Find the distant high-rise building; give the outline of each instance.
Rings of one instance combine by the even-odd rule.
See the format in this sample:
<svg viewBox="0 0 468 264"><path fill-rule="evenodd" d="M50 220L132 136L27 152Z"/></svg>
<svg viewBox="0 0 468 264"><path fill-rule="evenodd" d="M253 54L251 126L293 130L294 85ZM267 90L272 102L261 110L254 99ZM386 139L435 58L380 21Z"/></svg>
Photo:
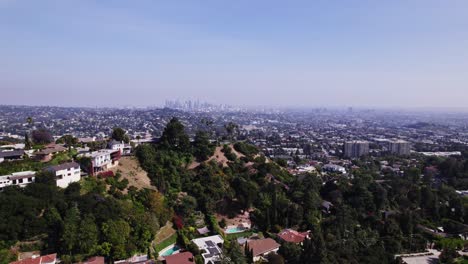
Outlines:
<svg viewBox="0 0 468 264"><path fill-rule="evenodd" d="M344 145L344 153L345 157L351 158L355 158L367 155L369 154L369 143L366 141L346 141Z"/></svg>
<svg viewBox="0 0 468 264"><path fill-rule="evenodd" d="M402 140L398 140L396 141L390 141L389 144L389 150L392 154L401 155L409 155L410 153L410 143L406 141Z"/></svg>

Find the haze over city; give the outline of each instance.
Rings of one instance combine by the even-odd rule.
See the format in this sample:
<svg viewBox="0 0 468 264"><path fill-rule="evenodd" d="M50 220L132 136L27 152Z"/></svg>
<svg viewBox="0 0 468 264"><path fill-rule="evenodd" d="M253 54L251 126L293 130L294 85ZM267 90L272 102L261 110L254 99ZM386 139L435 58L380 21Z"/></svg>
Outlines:
<svg viewBox="0 0 468 264"><path fill-rule="evenodd" d="M195 1L32 1L0 0L0 85L2 93L0 104L79 106L147 106L162 105L166 99L202 99L209 102L245 106L294 106L307 107L326 106L429 108L465 107L468 96L468 49L468 2L464 1L346 1L295 1L291 3L275 1L204 1L203 5Z"/></svg>

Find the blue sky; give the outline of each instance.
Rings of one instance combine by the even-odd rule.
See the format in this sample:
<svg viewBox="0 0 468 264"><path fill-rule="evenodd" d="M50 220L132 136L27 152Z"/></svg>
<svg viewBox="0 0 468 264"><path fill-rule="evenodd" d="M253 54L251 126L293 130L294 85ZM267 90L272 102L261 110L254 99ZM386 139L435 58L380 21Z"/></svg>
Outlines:
<svg viewBox="0 0 468 264"><path fill-rule="evenodd" d="M161 104L166 99L190 99L239 105L302 106L423 107L467 107L468 97L468 1L335 1L331 0L315 1L236 0L172 1L138 0L131 1L43 0L0 0L0 104L66 105L75 106L144 106Z"/></svg>

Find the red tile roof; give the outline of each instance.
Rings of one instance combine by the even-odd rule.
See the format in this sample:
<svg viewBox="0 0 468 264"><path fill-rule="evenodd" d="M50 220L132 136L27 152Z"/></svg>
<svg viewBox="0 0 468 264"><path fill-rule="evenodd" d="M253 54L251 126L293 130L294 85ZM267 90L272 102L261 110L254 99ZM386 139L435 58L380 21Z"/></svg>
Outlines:
<svg viewBox="0 0 468 264"><path fill-rule="evenodd" d="M277 235L281 238L281 239L287 242L294 243L301 243L308 237L309 233L310 232L300 232L290 229L286 229L282 231Z"/></svg>
<svg viewBox="0 0 468 264"><path fill-rule="evenodd" d="M172 255L164 257L166 262L166 264L191 264L195 263L193 254L190 252L182 252L184 253L179 253Z"/></svg>
<svg viewBox="0 0 468 264"><path fill-rule="evenodd" d="M34 258L30 258L18 261L12 262L9 264L42 264L55 263L56 261L56 255L58 254L49 254L51 255L42 256Z"/></svg>
<svg viewBox="0 0 468 264"><path fill-rule="evenodd" d="M279 248L280 246L276 241L270 238L266 238L268 239L264 239L252 240L248 242L248 248L252 250L253 252L253 257L258 256L267 252L272 251Z"/></svg>
<svg viewBox="0 0 468 264"><path fill-rule="evenodd" d="M96 256L98 257L94 257L90 258L84 262L81 263L83 264L104 264L105 262L105 261L104 257Z"/></svg>

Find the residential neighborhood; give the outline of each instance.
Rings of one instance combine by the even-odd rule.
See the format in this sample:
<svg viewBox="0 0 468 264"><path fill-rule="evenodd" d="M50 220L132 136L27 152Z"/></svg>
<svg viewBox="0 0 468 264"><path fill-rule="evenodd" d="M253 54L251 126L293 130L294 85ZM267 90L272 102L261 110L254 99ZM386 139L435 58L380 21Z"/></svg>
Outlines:
<svg viewBox="0 0 468 264"><path fill-rule="evenodd" d="M385 225L401 221L402 209L387 202L377 204L379 195L397 195L394 184L411 176L412 181L438 188L453 186L454 190L443 205L450 209L445 217L457 216L456 201L465 197L468 187L461 178L449 178L446 170L466 153L468 141L463 120L457 118L431 121L448 126L427 125L425 117L416 115L402 123L394 123L390 117L385 122L379 121L380 114L373 115L366 112L339 112L316 110L311 120L295 113L245 112L237 109L233 112L209 111L186 112L167 109L139 110L140 115L146 112L156 115L177 116L170 119L158 118L148 122L154 124L167 122L166 127L158 126L137 132L129 125L101 131L83 130L79 133L63 134L39 121L29 128L31 139L20 135L24 130L2 131L1 140L9 142L0 147L0 195L16 185L27 193L33 190L29 185L51 183L67 194L72 188L80 188L82 193L94 193L90 201L101 202L111 198L137 204L146 210L133 209L135 215L163 210L153 238L146 240L149 250L137 250L107 253L100 248L99 254L89 254L82 258L70 257L58 248L53 263L219 263L233 257L242 257L248 263L265 263L280 260L308 259L304 252L310 252L322 238L316 226L307 221L320 222L328 233L335 229L327 221L341 221L343 210L343 199L351 199L347 192L367 193L362 189L354 189L365 175L372 175L372 179L367 183L374 196L368 213L362 210L361 225L372 219ZM439 258L443 248L438 239L424 237L429 236L463 242L468 232L458 221L444 219L436 228L424 221L414 225L416 248L396 251L393 258L409 263L423 259ZM204 156L195 151L183 169L187 176L173 170L176 158L169 156L190 149L201 150L200 131L205 132L209 139L204 141L210 153ZM217 173L231 179L232 189L217 194L217 189L224 180L204 180L202 185L193 185L185 177L198 181L207 175L214 178ZM22 263L48 263L50 254L37 254L32 256L15 258ZM174 122L174 129L183 126L187 137L171 141L166 138L170 127ZM117 230L126 230L125 220L121 222L103 222L99 232L104 234L114 225ZM134 228L124 236L129 241L144 234ZM165 191L171 207L167 208L158 200ZM431 133L424 137L420 126L432 128ZM197 114L212 119L208 127ZM462 257L464 246L458 246L456 252ZM308 220L301 220L305 211L309 211ZM228 198L224 192L232 192L235 198ZM345 182L350 190L340 190ZM273 198L271 189L281 197ZM293 249L304 253L294 256ZM81 223L86 219L87 215L80 215ZM261 177L249 184L251 177ZM273 206L273 201L286 204ZM108 233L105 239L112 239L112 234ZM71 214L72 206L63 219ZM73 250L80 251L77 243ZM227 167L236 173L226 172Z"/></svg>

